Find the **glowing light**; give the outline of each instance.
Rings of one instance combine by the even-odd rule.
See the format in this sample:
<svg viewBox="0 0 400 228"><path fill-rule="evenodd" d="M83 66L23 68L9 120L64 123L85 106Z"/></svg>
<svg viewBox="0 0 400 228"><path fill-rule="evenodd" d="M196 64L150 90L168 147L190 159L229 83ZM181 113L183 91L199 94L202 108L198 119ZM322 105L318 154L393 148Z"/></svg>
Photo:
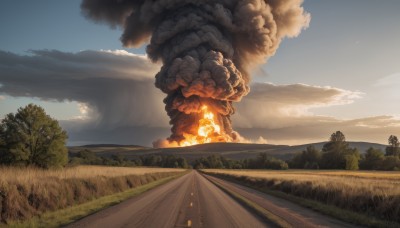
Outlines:
<svg viewBox="0 0 400 228"><path fill-rule="evenodd" d="M185 134L183 135L185 139L178 144L183 147L195 145L200 144L215 142L226 142L228 137L221 133L221 128L215 120L215 114L208 110L208 107L204 105L201 109L202 113L202 117L199 121L197 132L197 135L189 134Z"/></svg>

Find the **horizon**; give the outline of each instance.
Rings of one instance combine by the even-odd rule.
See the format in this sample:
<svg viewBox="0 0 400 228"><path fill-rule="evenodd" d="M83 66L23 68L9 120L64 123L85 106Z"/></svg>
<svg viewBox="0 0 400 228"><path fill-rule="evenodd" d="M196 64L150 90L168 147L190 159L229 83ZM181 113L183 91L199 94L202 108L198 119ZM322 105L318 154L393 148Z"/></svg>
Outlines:
<svg viewBox="0 0 400 228"><path fill-rule="evenodd" d="M203 145L230 144L238 144L257 145L261 145L282 146L286 146L293 147L310 145L319 144L323 144L329 142L329 140L325 140L327 141L314 142L310 143L292 145L284 144L274 144L262 143L240 142L215 142L200 144L188 146L186 146L187 148L198 147ZM67 145L67 147L88 147L92 146L111 147L115 146L120 147L140 147L154 149L165 149L163 148L157 148L136 144L120 144L106 143L103 143L99 144L95 144L73 145ZM351 143L360 143L375 144L383 146L387 146L389 144L384 144L372 142L362 141L351 141L346 140L346 142ZM169 147L168 149L179 148L183 148L181 147Z"/></svg>
<svg viewBox="0 0 400 228"><path fill-rule="evenodd" d="M345 5L338 2L322 2L307 0L301 5L311 17L309 25L302 28L297 37L285 38L273 56L265 63L253 68L249 94L239 102L233 102L237 112L232 116L233 129L249 142L279 145L299 145L315 143L327 140L332 132L340 130L352 141L361 141L387 145L389 135L400 135L400 114L392 105L400 103L400 67L397 62L400 49L400 29L395 23L400 20L400 1L387 1L383 4L370 0L366 1L356 0L350 1ZM168 116L162 102L165 95L154 86L154 77L161 67L161 63L152 63L145 52L146 43L138 48L125 48L119 39L123 31L119 26L113 29L103 23L94 23L83 16L80 6L81 0L62 2L43 0L38 2L4 1L0 3L0 28L4 31L0 39L0 119L10 112L15 113L19 107L34 103L44 108L48 114L58 120L69 136L67 145L102 144L136 144L149 146L157 140L166 138L171 134ZM372 11L380 17L370 17Z"/></svg>

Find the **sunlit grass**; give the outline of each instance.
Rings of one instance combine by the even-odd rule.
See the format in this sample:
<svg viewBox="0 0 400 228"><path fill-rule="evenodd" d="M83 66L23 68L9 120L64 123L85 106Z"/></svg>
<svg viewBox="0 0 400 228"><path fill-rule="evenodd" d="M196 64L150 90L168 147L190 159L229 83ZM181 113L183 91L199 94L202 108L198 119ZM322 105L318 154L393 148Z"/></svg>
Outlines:
<svg viewBox="0 0 400 228"><path fill-rule="evenodd" d="M22 222L12 222L7 225L7 227L59 227L73 222L81 218L94 213L100 210L116 204L137 195L156 187L169 181L179 176L179 175L173 176L164 178L136 188L130 189L126 191L106 196L81 204L63 209L44 213L43 215L37 216Z"/></svg>
<svg viewBox="0 0 400 228"><path fill-rule="evenodd" d="M259 189L278 191L286 194L311 200L346 210L364 214L387 221L400 222L400 172L366 171L311 171L297 170L281 171L259 170L203 170L207 173L211 173L223 175Z"/></svg>
<svg viewBox="0 0 400 228"><path fill-rule="evenodd" d="M0 203L2 211L0 214L0 222L17 221L22 221L44 213L82 204L99 198L139 187L161 179L177 175L184 172L185 169L143 168L112 167L92 166L80 166L56 170L45 170L36 168L0 167Z"/></svg>
<svg viewBox="0 0 400 228"><path fill-rule="evenodd" d="M400 196L400 172L382 172L346 171L270 171L248 170L245 171L241 170L207 170L207 172L222 173L238 176L244 176L258 178L262 178L268 180L273 180L277 182L287 181L299 184L307 184L315 187L335 189L348 195L358 194L362 192L372 195L376 195L376 194L388 196L389 195Z"/></svg>
<svg viewBox="0 0 400 228"><path fill-rule="evenodd" d="M0 166L0 182L14 182L23 183L21 182L30 183L37 182L47 178L65 179L80 178L89 178L99 176L108 177L112 177L132 175L141 175L151 173L184 171L184 169L160 168L117 167L97 166L82 166L63 168L65 169L46 170L30 167L26 168L24 167L5 167Z"/></svg>

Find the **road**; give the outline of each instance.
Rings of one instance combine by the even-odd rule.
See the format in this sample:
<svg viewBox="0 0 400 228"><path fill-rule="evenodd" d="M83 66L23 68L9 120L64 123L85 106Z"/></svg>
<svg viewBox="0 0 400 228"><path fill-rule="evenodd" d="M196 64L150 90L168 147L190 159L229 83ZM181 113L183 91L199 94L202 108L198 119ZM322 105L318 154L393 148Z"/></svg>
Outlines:
<svg viewBox="0 0 400 228"><path fill-rule="evenodd" d="M193 171L188 174L161 186L153 189L129 200L84 218L68 226L69 227L133 227L147 227L151 228L168 227L216 227L220 228L245 227L273 227L251 213L225 193L197 172Z"/></svg>
<svg viewBox="0 0 400 228"><path fill-rule="evenodd" d="M314 228L319 227L342 228L351 228L356 226L344 222L328 216L326 216L314 211L303 207L296 204L280 198L265 194L256 190L237 184L224 180L207 175L205 175L207 178L220 185L224 188L241 196L263 208L280 218L293 227L301 227Z"/></svg>
<svg viewBox="0 0 400 228"><path fill-rule="evenodd" d="M351 225L302 207L279 198L273 197L249 188L217 178L206 175L203 176L196 171L193 171L181 177L126 201L86 217L68 226L69 227L147 227L151 228L168 227L216 227L220 228L229 227L276 227L275 225L259 217L237 202L211 182L216 183L229 191L234 192L251 201L279 217L287 223L294 227L353 227Z"/></svg>

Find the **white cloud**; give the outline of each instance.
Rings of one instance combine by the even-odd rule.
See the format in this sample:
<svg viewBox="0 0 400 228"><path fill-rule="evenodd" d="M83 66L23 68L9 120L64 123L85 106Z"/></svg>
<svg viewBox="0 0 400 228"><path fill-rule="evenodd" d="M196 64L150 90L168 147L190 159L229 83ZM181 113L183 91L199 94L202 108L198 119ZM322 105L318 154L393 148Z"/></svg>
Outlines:
<svg viewBox="0 0 400 228"><path fill-rule="evenodd" d="M236 104L238 114L233 117L235 127L258 127L260 126L274 128L278 128L305 123L305 120L316 117L310 111L311 108L325 107L337 105L345 105L353 103L357 99L361 98L362 93L357 91L350 91L332 87L328 87L314 86L302 84L282 85L276 85L269 83L257 83L252 85L250 94L244 98L242 102ZM323 120L329 119L328 117L317 117Z"/></svg>
<svg viewBox="0 0 400 228"><path fill-rule="evenodd" d="M400 73L395 73L390 75L389 75L377 80L375 85L377 86L381 86L385 87L389 86L390 87L395 86L399 86L400 84Z"/></svg>
<svg viewBox="0 0 400 228"><path fill-rule="evenodd" d="M375 84L375 85L379 91L385 95L382 96L388 99L392 99L396 101L394 102L398 102L400 99L400 73L395 73L390 75L389 75L377 80Z"/></svg>

